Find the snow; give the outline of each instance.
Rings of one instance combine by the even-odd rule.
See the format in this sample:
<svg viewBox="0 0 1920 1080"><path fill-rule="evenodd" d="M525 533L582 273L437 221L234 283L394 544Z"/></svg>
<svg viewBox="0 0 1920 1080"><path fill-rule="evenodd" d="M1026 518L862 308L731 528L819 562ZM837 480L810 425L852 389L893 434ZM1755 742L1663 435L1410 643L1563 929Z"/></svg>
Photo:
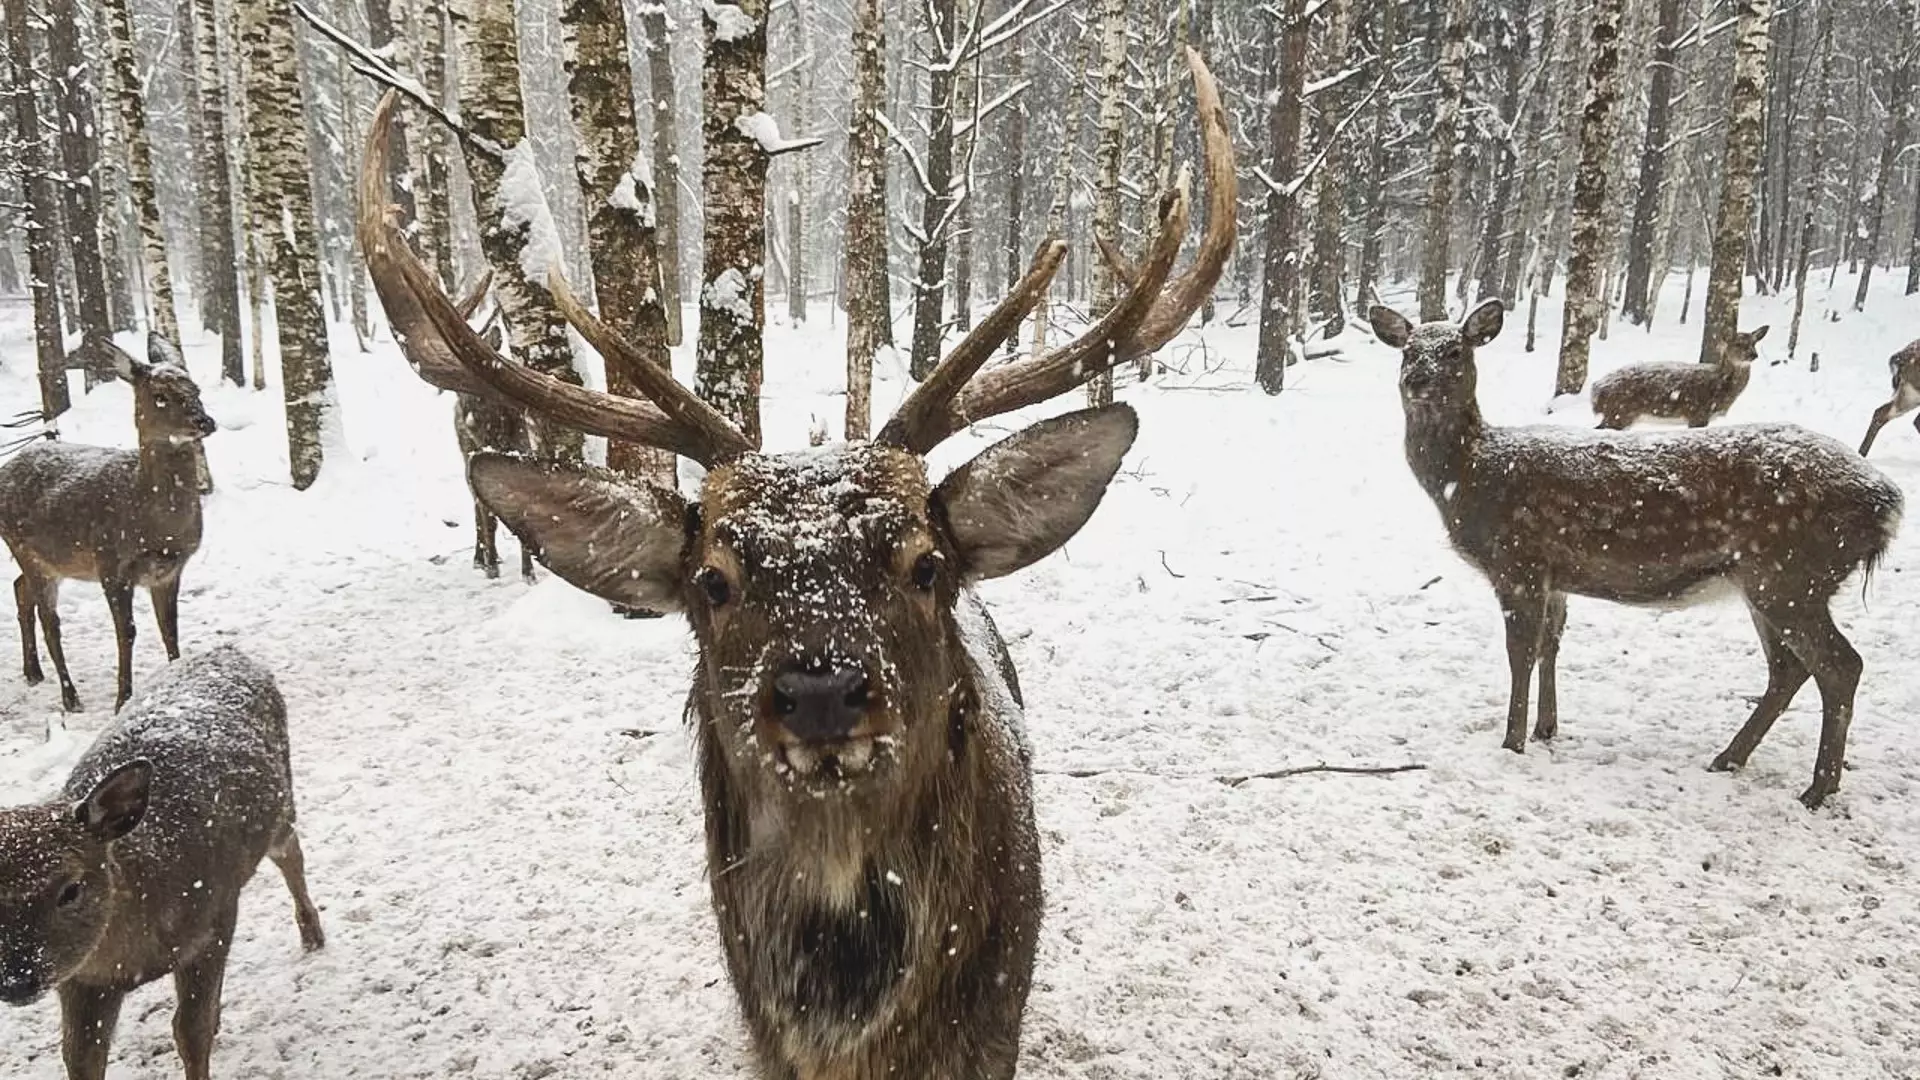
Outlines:
<svg viewBox="0 0 1920 1080"><path fill-rule="evenodd" d="M787 139L782 136L775 118L763 110L736 117L735 128L743 135L755 139L765 153L772 155L817 145L821 140L811 138Z"/></svg>
<svg viewBox="0 0 1920 1080"><path fill-rule="evenodd" d="M706 18L714 27L714 40L718 42L731 42L741 40L754 34L758 28L758 23L737 5L728 3L719 3L714 0L702 0L702 8Z"/></svg>
<svg viewBox="0 0 1920 1080"><path fill-rule="evenodd" d="M750 325L754 319L752 303L752 290L747 276L738 268L729 267L707 286L703 306L727 315L741 325Z"/></svg>
<svg viewBox="0 0 1920 1080"><path fill-rule="evenodd" d="M498 196L502 227L510 231L522 227L527 229L526 242L520 254L519 265L530 281L543 284L553 269L562 266L559 232L546 200L532 142L524 139L507 152Z"/></svg>
<svg viewBox="0 0 1920 1080"><path fill-rule="evenodd" d="M1498 748L1508 689L1500 616L1487 585L1456 556L1403 458L1395 356L1352 329L1341 358L1303 362L1276 399L1250 389L1254 327L1212 327L1163 351L1172 373L1119 392L1141 412L1141 435L1100 509L1060 554L980 589L1020 668L1048 898L1020 1074L1038 1080L1475 1077L1512 1078L1916 1077L1920 1061L1920 678L1910 661L1920 596L1920 531L1908 524L1865 596L1850 582L1834 609L1865 662L1843 788L1819 814L1794 802L1811 772L1819 703L1808 686L1740 775L1706 773L1765 679L1749 619L1733 603L1658 613L1575 599L1560 662L1561 738L1517 757ZM288 706L301 834L330 944L303 957L278 875L264 867L243 898L214 1069L219 1077L735 1078L752 1075L703 880L702 808L681 710L694 652L681 619L627 621L545 573L534 587L472 570L470 506L443 400L414 378L387 341L363 357L339 327L336 371L346 447L307 493L288 487L280 394L220 386L214 340L192 336L185 354L223 428L205 444L216 477L202 550L187 567L180 629L188 654L233 642L272 669ZM1724 423L1794 421L1853 445L1888 389L1886 357L1913 337L1920 305L1891 280L1855 315L1847 275L1811 300L1795 365L1761 365ZM54 686L25 687L9 644L0 645L0 804L51 792L108 720L115 646L97 588L70 583L62 600L68 658L90 712L62 719ZM841 337L818 320L771 332L764 411L770 448L804 447L811 415L840 415ZM1542 303L1540 352L1525 354L1520 314L1480 356L1480 397L1491 422L1592 426L1575 403L1548 418L1559 304ZM161 979L130 998L112 1049L117 1080L176 1080L170 984ZM1698 322L1678 327L1679 281L1672 282L1651 335L1619 323L1594 348L1595 375L1636 360L1695 356ZM0 1010L0 1077L59 1076L57 1005ZM63 439L131 446L130 394L117 382L80 396ZM935 453L935 478L1029 419L1081 406L1076 394L956 437ZM1912 491L1920 481L1920 439L1904 419L1883 431L1871 462ZM1312 775L1227 786L1213 777L1321 762L1429 767L1394 777ZM136 693L165 666L144 592L137 598ZM32 355L26 305L0 303L0 356ZM35 400L30 363L0 367L0 414ZM1786 324L1791 297L1749 298L1741 325ZM877 363L876 420L905 385ZM692 319L676 370L691 380Z"/></svg>

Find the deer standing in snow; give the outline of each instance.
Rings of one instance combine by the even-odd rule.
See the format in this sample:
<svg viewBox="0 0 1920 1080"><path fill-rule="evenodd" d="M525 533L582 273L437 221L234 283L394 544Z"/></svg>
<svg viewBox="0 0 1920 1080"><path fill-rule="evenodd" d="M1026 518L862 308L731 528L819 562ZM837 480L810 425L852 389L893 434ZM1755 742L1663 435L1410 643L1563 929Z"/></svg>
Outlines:
<svg viewBox="0 0 1920 1080"><path fill-rule="evenodd" d="M308 951L322 948L325 934L308 892L295 816L284 702L269 671L229 645L173 665L107 728L77 764L56 801L0 810L0 1001L19 1007L55 990L61 1002L63 1053L68 1080L103 1080L120 1005L130 991L172 973L176 992L175 1040L188 1080L207 1080L240 895L264 857L273 859L291 892L302 943Z"/></svg>
<svg viewBox="0 0 1920 1080"><path fill-rule="evenodd" d="M1172 275L1190 212L1185 176L1160 206L1159 230L1129 292L1083 338L980 374L980 369L1042 297L1067 248L1048 240L1013 291L955 347L872 441L770 454L581 307L555 278L553 296L572 323L648 400L609 396L552 379L498 356L475 335L389 223L362 198L361 239L375 284L419 374L439 386L498 394L587 432L673 450L709 466L697 500L600 470L480 453L469 466L475 492L566 582L617 604L685 613L700 652L689 697L706 821L709 882L727 963L763 1076L771 1080L912 1077L922 1080L1004 1080L1013 1074L1044 902L1020 695L1008 651L971 586L1027 567L1067 542L1092 515L1137 431L1126 404L1068 413L1025 428L933 484L925 454L972 422L1046 401L1173 338L1211 290L1233 245L1236 188L1233 151L1217 89L1197 54L1189 54L1199 102L1209 200L1208 226L1191 269ZM384 184L392 95L376 110L362 175Z"/></svg>
<svg viewBox="0 0 1920 1080"><path fill-rule="evenodd" d="M64 657L57 603L61 580L99 581L110 608L118 649L117 710L132 693L133 590L148 588L167 657L178 659L178 602L182 571L201 543L202 515L196 449L200 440L217 430L177 350L159 336L149 336L149 362L142 363L102 337L80 347L103 356L133 388L138 448L131 450L46 441L34 443L0 467L0 533L21 572L14 583L25 679L35 685L44 679L34 639L36 614L61 687L63 709L76 712L82 707Z"/></svg>
<svg viewBox="0 0 1920 1080"><path fill-rule="evenodd" d="M485 450L532 454L532 439L524 410L486 394L455 393L454 428L463 463L476 453ZM499 576L500 561L497 548L498 519L476 493L473 499L475 534L473 565L491 579ZM482 303L493 278L488 271L457 306L463 317L470 319ZM488 322L481 336L496 352L501 348L503 339L497 318ZM521 575L526 582L534 582L532 551L524 544L521 548Z"/></svg>
<svg viewBox="0 0 1920 1080"><path fill-rule="evenodd" d="M1814 809L1838 787L1862 659L1831 619L1829 600L1856 570L1871 572L1895 536L1904 498L1897 485L1827 436L1789 425L1741 425L1705 431L1598 434L1553 427L1507 428L1484 423L1476 399L1475 349L1495 339L1503 324L1501 302L1487 299L1458 324L1437 321L1417 326L1390 308L1375 306L1369 316L1380 341L1402 350L1400 389L1406 421L1405 452L1413 474L1437 506L1455 550L1489 578L1504 613L1511 683L1504 748L1524 752L1530 675L1539 666L1538 740L1557 734L1555 667L1569 593L1631 604L1675 604L1698 598L1704 585L1723 582L1742 592L1765 651L1770 681L1746 723L1710 767L1718 772L1740 768L1810 676L1820 690L1824 715L1812 782L1799 798Z"/></svg>
<svg viewBox="0 0 1920 1080"><path fill-rule="evenodd" d="M1602 429L1624 430L1642 418L1684 419L1690 427L1706 427L1712 418L1725 415L1749 383L1752 363L1758 358L1757 343L1765 337L1770 327L1764 325L1752 331L1736 333L1722 363L1647 362L1624 366L1593 382L1589 397Z"/></svg>
<svg viewBox="0 0 1920 1080"><path fill-rule="evenodd" d="M1920 405L1920 341L1915 341L1892 355L1888 361L1893 395L1890 400L1876 409L1858 451L1862 457L1867 456L1880 430L1894 418L1912 411ZM1920 431L1920 418L1916 418L1915 427Z"/></svg>

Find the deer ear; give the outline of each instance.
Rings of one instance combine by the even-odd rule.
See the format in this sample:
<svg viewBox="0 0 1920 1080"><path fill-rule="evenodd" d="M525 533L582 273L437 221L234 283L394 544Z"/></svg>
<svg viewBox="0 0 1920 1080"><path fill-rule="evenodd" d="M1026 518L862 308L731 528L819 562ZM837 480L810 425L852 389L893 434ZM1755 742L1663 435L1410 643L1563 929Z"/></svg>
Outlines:
<svg viewBox="0 0 1920 1080"><path fill-rule="evenodd" d="M182 371L186 370L186 364L180 351L172 342L157 333L150 332L148 336L148 362L154 366L167 365L178 366Z"/></svg>
<svg viewBox="0 0 1920 1080"><path fill-rule="evenodd" d="M1497 297L1484 300L1468 313L1462 324L1462 335L1469 347L1477 347L1487 344L1496 338L1504 325L1504 305Z"/></svg>
<svg viewBox="0 0 1920 1080"><path fill-rule="evenodd" d="M961 557L961 574L975 580L1004 576L1036 562L1068 541L1092 515L1137 433L1138 420L1131 406L1117 404L1069 413L1046 420L988 448L946 477L932 496L937 516L942 516Z"/></svg>
<svg viewBox="0 0 1920 1080"><path fill-rule="evenodd" d="M1383 305L1374 305L1369 312L1369 320L1376 336L1382 343L1394 348L1404 348L1410 338L1413 328L1409 320L1396 311Z"/></svg>
<svg viewBox="0 0 1920 1080"><path fill-rule="evenodd" d="M1749 345L1756 344L1767 336L1770 329L1770 325L1763 325L1743 335L1746 339Z"/></svg>
<svg viewBox="0 0 1920 1080"><path fill-rule="evenodd" d="M89 795L74 807L74 817L93 837L104 842L116 840L128 834L140 823L147 809L151 789L152 765L144 759L136 759L117 768L97 783Z"/></svg>
<svg viewBox="0 0 1920 1080"><path fill-rule="evenodd" d="M534 548L539 561L568 583L610 602L660 611L681 610L682 552L686 542L686 503L677 493L636 483L605 470L534 461L512 455L484 452L471 456L468 481L477 498L502 520L521 542Z"/></svg>
<svg viewBox="0 0 1920 1080"><path fill-rule="evenodd" d="M151 367L111 342L101 342L100 347L110 360L114 371L122 379L130 383L145 379L151 371Z"/></svg>

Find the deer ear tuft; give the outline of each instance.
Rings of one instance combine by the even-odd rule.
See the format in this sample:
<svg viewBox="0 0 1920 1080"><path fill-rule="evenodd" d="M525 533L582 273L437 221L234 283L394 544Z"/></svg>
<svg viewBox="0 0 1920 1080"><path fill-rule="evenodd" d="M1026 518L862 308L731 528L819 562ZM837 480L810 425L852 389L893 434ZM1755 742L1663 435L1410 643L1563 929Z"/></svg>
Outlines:
<svg viewBox="0 0 1920 1080"><path fill-rule="evenodd" d="M933 494L936 516L943 517L961 558L961 574L972 580L1000 577L1031 565L1068 541L1089 520L1137 433L1138 419L1130 406L1117 404L1062 415L1040 422L988 448L949 475Z"/></svg>
<svg viewBox="0 0 1920 1080"><path fill-rule="evenodd" d="M1413 327L1408 319L1396 311L1383 305L1376 304L1369 311L1369 321L1377 338L1381 343L1397 349L1404 348L1410 339Z"/></svg>
<svg viewBox="0 0 1920 1080"><path fill-rule="evenodd" d="M1468 313L1462 323L1462 334L1468 346L1477 348L1494 340L1503 328L1505 308L1503 302L1496 298L1490 298L1482 301Z"/></svg>
<svg viewBox="0 0 1920 1080"><path fill-rule="evenodd" d="M507 454L484 452L472 455L468 476L475 495L555 574L577 588L614 603L660 611L681 610L681 568L687 513L685 501L677 493L639 484L603 469L539 462Z"/></svg>

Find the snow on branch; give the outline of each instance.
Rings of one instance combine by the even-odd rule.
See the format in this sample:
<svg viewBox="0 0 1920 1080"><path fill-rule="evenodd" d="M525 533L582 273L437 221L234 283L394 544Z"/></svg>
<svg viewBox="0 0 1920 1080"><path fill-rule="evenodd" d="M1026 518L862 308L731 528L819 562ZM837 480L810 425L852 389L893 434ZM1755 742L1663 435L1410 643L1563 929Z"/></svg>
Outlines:
<svg viewBox="0 0 1920 1080"><path fill-rule="evenodd" d="M1056 0L1040 11L1029 16L1022 17L1031 0L1019 0L1004 13L981 29L978 42L960 57L959 63L964 64L1005 43L1069 5L1073 0Z"/></svg>
<svg viewBox="0 0 1920 1080"><path fill-rule="evenodd" d="M1025 80L1008 89L978 109L975 116L962 123L956 124L954 134L955 139L963 138L995 111L1012 101L1031 86L1031 80Z"/></svg>
<svg viewBox="0 0 1920 1080"><path fill-rule="evenodd" d="M741 134L754 139L769 157L809 149L820 144L825 140L818 138L787 139L782 136L775 118L762 110L737 117L734 126Z"/></svg>
<svg viewBox="0 0 1920 1080"><path fill-rule="evenodd" d="M299 0L295 0L293 7L296 13L319 33L339 46L348 54L349 65L357 72L400 93L448 127L463 143L495 159L505 161L506 149L491 141L477 136L463 124L457 115L440 106L431 93L418 81L396 70L373 50L334 26Z"/></svg>
<svg viewBox="0 0 1920 1080"><path fill-rule="evenodd" d="M759 24L740 7L731 3L720 3L713 0L703 0L702 9L706 19L714 26L714 41L724 43L738 41L750 36L759 29Z"/></svg>
<svg viewBox="0 0 1920 1080"><path fill-rule="evenodd" d="M1385 81L1383 77L1375 81L1373 86L1340 122L1331 137L1301 173L1284 184L1278 182L1261 167L1256 166L1255 174L1271 192L1287 199L1294 199L1323 163L1332 145L1338 142L1348 128L1380 91Z"/></svg>
<svg viewBox="0 0 1920 1080"><path fill-rule="evenodd" d="M914 172L921 191L928 194L933 193L926 166L913 146L902 134L883 110L875 110L874 115L876 119L888 135L900 149Z"/></svg>

